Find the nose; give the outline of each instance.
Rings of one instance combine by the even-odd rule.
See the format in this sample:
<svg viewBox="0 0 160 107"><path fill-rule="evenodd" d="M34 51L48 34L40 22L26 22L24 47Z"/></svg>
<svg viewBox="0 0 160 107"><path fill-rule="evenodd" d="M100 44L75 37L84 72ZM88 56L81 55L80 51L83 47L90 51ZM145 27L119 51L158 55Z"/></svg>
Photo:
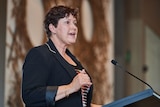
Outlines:
<svg viewBox="0 0 160 107"><path fill-rule="evenodd" d="M75 30L77 30L78 29L76 24L73 22L70 27Z"/></svg>
<svg viewBox="0 0 160 107"><path fill-rule="evenodd" d="M72 26L73 28L77 28L77 25L73 22L72 21Z"/></svg>

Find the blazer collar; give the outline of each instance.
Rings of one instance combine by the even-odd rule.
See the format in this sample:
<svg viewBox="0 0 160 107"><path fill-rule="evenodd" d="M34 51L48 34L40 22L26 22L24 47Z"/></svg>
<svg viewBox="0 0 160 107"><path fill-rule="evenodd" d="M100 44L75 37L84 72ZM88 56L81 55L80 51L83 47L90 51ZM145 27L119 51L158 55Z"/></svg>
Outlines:
<svg viewBox="0 0 160 107"><path fill-rule="evenodd" d="M60 54L56 48L54 44L50 38L46 44L48 47L48 48L53 54L60 63L67 71L71 77L72 79L76 74L76 73L73 67L69 65L69 64ZM68 51L67 54L69 52L68 48L66 51ZM71 57L72 57L69 53L68 55Z"/></svg>

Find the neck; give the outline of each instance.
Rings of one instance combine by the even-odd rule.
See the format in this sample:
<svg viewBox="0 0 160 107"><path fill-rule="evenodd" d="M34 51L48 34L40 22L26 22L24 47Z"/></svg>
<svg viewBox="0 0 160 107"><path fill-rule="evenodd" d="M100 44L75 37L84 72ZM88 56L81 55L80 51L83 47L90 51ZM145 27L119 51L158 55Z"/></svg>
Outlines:
<svg viewBox="0 0 160 107"><path fill-rule="evenodd" d="M58 40L54 40L56 39L52 37L49 39L51 39L58 51L62 56L65 56L66 54L67 45L64 44L59 42Z"/></svg>
<svg viewBox="0 0 160 107"><path fill-rule="evenodd" d="M53 38L51 38L52 41L60 54L66 61L72 65L76 66L76 63L70 58L71 57L66 54L67 45L64 45L57 40L56 40Z"/></svg>

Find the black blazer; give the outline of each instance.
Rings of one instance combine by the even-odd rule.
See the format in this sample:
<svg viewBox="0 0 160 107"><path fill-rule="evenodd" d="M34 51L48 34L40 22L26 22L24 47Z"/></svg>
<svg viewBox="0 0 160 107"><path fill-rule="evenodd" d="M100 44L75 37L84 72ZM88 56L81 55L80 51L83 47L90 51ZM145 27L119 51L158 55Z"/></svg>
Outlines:
<svg viewBox="0 0 160 107"><path fill-rule="evenodd" d="M80 89L78 92L72 94L67 97L55 102L55 97L57 92L58 86L62 85L69 84L76 75L76 73L73 67L65 60L63 58L59 53L51 40L49 38L49 40L46 44L36 47L32 48L27 55L23 66L22 88L22 97L26 107L76 107L82 107L82 102L81 93ZM90 105L92 97L93 86L92 85L88 94L88 106L86 107L90 107ZM83 68L79 61L77 60L75 56L74 57L68 49L66 52L77 64L79 64L83 70Z"/></svg>

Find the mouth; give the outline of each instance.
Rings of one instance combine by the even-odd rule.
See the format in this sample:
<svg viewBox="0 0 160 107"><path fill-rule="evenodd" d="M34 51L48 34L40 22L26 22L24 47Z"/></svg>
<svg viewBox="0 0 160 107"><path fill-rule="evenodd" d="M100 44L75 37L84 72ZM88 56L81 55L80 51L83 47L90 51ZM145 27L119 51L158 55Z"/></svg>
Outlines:
<svg viewBox="0 0 160 107"><path fill-rule="evenodd" d="M74 36L75 38L76 34L77 33L73 32L68 34L71 36Z"/></svg>

